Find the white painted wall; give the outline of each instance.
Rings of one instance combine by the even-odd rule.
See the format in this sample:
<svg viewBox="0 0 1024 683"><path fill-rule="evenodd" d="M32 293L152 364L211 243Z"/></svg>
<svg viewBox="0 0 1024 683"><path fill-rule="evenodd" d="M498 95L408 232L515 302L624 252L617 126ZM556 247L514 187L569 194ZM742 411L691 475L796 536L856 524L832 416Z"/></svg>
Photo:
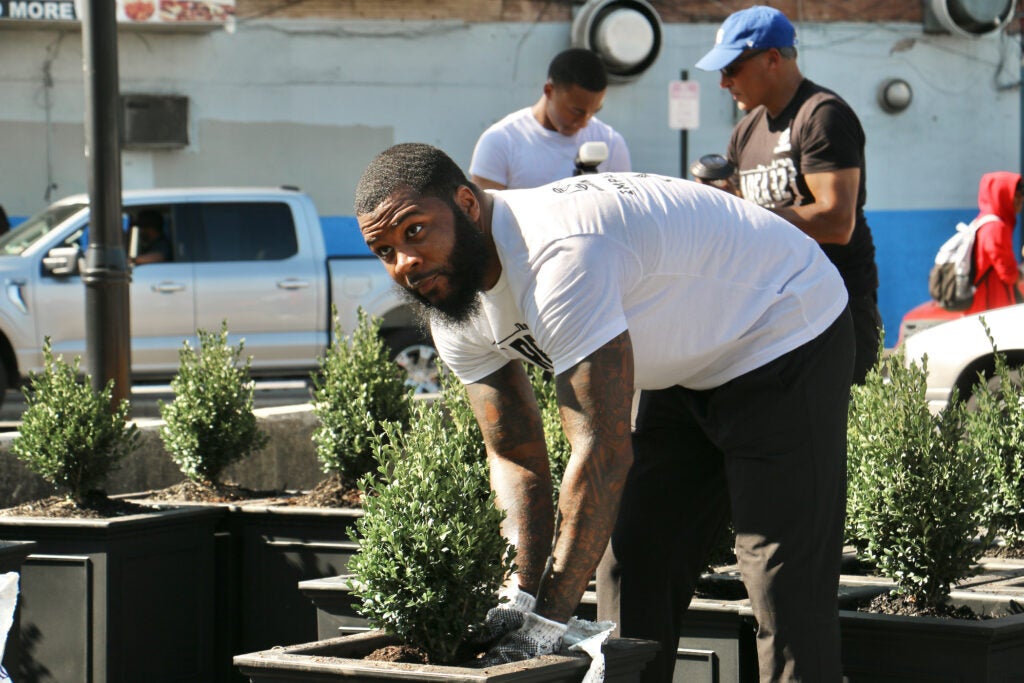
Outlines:
<svg viewBox="0 0 1024 683"><path fill-rule="evenodd" d="M121 92L167 92L190 97L192 144L182 151L126 152L123 159L124 187L160 184L160 169L188 161L196 184L233 182L253 176L245 169L273 169L283 180L308 187L326 215L350 214L352 181L373 152L365 145L349 158L336 158L346 136L359 135L360 126L375 130L374 141L424 141L441 146L466 167L479 132L496 119L537 99L550 56L569 46L569 24L467 24L459 22L240 21L235 33L120 33ZM1019 79L1020 50L1016 41L998 36L970 39L923 34L917 24L800 24L800 64L807 76L840 92L858 112L868 136L869 210L973 207L978 176L987 170L1020 168L1020 92L1013 86ZM83 110L81 39L77 32L14 28L0 32L0 151L7 188L0 188L0 200L14 216L27 214L43 205L48 163L58 196L86 188L80 141L75 141ZM686 68L701 87L700 128L689 133L689 158L724 149L733 121L733 105L715 75L697 71L691 65L711 46L715 25L668 25L661 55L652 69L633 83L612 85L601 117L625 134L637 169L678 175L680 133L667 128L667 84ZM204 122L277 125L286 141L294 125L343 137L324 145L331 159L304 144L291 158L252 140L225 159L223 147L203 138ZM915 100L906 112L894 116L883 113L874 100L877 86L886 77L902 77L912 84Z"/></svg>

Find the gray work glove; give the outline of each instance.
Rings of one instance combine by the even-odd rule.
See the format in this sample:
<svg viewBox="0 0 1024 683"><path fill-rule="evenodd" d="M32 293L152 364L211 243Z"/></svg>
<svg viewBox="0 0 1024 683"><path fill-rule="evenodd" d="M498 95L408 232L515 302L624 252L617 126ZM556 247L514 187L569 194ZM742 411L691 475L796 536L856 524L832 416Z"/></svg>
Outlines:
<svg viewBox="0 0 1024 683"><path fill-rule="evenodd" d="M469 643L482 647L488 647L506 635L518 629L522 626L525 615L529 613L535 608L536 598L516 586L502 593L500 597L506 600L488 611L484 624L473 630L467 639Z"/></svg>
<svg viewBox="0 0 1024 683"><path fill-rule="evenodd" d="M524 660L556 652L560 648L563 636L566 632L567 625L546 619L531 612L525 615L520 628L506 635L483 656L475 665L481 669Z"/></svg>

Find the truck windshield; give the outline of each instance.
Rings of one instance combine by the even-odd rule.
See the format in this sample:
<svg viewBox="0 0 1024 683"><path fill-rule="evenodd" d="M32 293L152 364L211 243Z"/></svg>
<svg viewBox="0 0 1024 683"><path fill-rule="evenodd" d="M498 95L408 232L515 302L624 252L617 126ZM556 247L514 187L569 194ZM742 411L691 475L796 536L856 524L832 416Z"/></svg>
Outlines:
<svg viewBox="0 0 1024 683"><path fill-rule="evenodd" d="M9 232L0 237L0 255L19 255L31 245L67 219L88 206L84 203L74 203L51 206L27 219Z"/></svg>

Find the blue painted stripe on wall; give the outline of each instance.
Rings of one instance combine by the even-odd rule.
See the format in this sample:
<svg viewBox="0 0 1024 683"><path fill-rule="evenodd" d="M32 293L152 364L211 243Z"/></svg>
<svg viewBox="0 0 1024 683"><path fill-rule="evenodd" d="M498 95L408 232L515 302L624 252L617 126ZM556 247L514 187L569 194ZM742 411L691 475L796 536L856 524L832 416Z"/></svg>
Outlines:
<svg viewBox="0 0 1024 683"><path fill-rule="evenodd" d="M866 216L874 238L880 284L878 293L880 310L886 334L886 346L892 346L896 342L901 318L908 310L929 299L928 288L928 275L939 247L951 235L958 222L971 220L977 213L976 207L963 209L866 211Z"/></svg>
<svg viewBox="0 0 1024 683"><path fill-rule="evenodd" d="M939 247L952 234L958 222L970 222L979 211L972 207L956 209L867 211L866 215L874 237L880 281L879 294L879 306L886 332L886 346L892 346L896 342L901 318L908 310L929 299L927 283L928 275ZM1021 232L1018 228L1015 232L1015 253L1019 262L1021 251Z"/></svg>

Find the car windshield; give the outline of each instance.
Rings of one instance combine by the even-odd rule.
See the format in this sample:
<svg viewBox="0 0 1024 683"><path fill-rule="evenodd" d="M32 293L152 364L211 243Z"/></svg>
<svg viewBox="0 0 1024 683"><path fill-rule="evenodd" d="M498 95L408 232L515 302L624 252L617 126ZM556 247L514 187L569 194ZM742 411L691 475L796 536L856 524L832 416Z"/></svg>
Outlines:
<svg viewBox="0 0 1024 683"><path fill-rule="evenodd" d="M88 206L84 203L75 203L71 204L62 204L49 207L29 218L7 233L0 237L0 255L19 255L48 232L71 216Z"/></svg>

